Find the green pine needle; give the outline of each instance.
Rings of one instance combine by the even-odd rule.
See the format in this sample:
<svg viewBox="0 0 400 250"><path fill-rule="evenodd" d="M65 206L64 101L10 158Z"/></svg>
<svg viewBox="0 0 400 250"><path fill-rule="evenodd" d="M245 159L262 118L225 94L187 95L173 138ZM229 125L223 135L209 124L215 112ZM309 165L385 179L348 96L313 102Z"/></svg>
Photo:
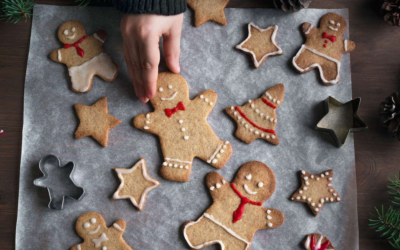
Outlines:
<svg viewBox="0 0 400 250"><path fill-rule="evenodd" d="M388 192L392 198L392 203L396 205L400 205L400 181L399 176L395 176L395 179L393 180L389 178L388 180L389 184L388 186L387 186L389 190Z"/></svg>
<svg viewBox="0 0 400 250"><path fill-rule="evenodd" d="M5 20L3 21L14 23L18 23L21 19L25 18L25 23L29 17L30 19L33 15L31 13L34 7L35 3L29 0L23 1L25 0L0 0L0 20Z"/></svg>
<svg viewBox="0 0 400 250"><path fill-rule="evenodd" d="M379 211L375 206L376 214L372 215L377 219L368 219L371 223L368 225L377 232L381 233L381 236L387 239L392 246L396 249L400 249L400 211L393 209L392 205L385 213L384 208L382 205L382 211Z"/></svg>

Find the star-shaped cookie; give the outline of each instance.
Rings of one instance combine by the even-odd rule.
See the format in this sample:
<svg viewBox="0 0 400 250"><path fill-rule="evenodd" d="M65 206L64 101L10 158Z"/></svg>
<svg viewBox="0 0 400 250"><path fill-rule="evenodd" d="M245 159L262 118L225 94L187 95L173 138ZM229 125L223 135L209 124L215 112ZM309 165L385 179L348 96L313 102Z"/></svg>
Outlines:
<svg viewBox="0 0 400 250"><path fill-rule="evenodd" d="M263 29L254 24L251 21L248 25L248 37L243 42L236 46L236 48L248 54L252 55L252 59L256 68L258 68L264 63L266 59L270 56L282 55L283 53L282 49L278 45L276 41L276 37L278 30L278 26L276 25L271 26L265 29Z"/></svg>
<svg viewBox="0 0 400 250"><path fill-rule="evenodd" d="M91 106L87 106L82 104L74 104L80 123L75 133L75 138L79 139L83 138L87 136L92 136L96 140L104 147L106 147L108 142L108 132L117 125L121 123L121 121L112 116L108 114L107 99L105 96Z"/></svg>
<svg viewBox="0 0 400 250"><path fill-rule="evenodd" d="M131 169L119 168L114 168L121 182L117 190L113 195L113 199L130 199L133 204L140 210L142 211L145 200L147 193L161 184L159 182L148 175L146 167L145 161L142 157Z"/></svg>
<svg viewBox="0 0 400 250"><path fill-rule="evenodd" d="M313 175L303 170L299 172L300 174L302 185L292 196L291 200L303 203L307 203L316 217L318 215L325 203L339 202L341 199L339 195L333 187L332 185L333 177L333 170L328 170L316 175Z"/></svg>
<svg viewBox="0 0 400 250"><path fill-rule="evenodd" d="M227 24L224 12L224 9L229 2L229 0L188 0L187 3L189 7L193 9L195 13L195 26L198 27L202 25L208 21L213 21L222 25L226 25Z"/></svg>

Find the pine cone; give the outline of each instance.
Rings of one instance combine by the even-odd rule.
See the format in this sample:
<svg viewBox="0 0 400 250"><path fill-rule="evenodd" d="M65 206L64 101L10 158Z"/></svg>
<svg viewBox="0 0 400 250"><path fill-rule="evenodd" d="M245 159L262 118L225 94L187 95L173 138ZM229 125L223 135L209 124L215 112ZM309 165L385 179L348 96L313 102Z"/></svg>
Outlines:
<svg viewBox="0 0 400 250"><path fill-rule="evenodd" d="M384 102L381 103L379 109L379 113L381 118L380 122L383 127L388 129L389 134L394 137L397 136L398 140L400 140L400 93L393 93L392 95L386 98Z"/></svg>
<svg viewBox="0 0 400 250"><path fill-rule="evenodd" d="M304 8L308 8L308 7L312 0L274 0L274 4L276 8L279 8L286 12L296 12Z"/></svg>
<svg viewBox="0 0 400 250"><path fill-rule="evenodd" d="M400 0L380 0L381 7L380 12L383 17L383 18L389 25L396 26L400 26Z"/></svg>

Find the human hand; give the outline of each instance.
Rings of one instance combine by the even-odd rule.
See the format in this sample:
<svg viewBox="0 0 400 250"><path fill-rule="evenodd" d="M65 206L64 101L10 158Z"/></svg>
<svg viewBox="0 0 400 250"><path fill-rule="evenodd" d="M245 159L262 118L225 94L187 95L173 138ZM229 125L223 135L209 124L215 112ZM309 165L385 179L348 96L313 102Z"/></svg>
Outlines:
<svg viewBox="0 0 400 250"><path fill-rule="evenodd" d="M152 14L125 14L121 21L121 29L123 40L123 47L125 59L130 76L132 80L135 92L141 102L145 103L155 95L156 91L156 83L158 75L158 67L160 60L159 39L163 36L163 45L166 63L169 69L175 73L179 73L180 69L179 61L180 51L180 41L183 18L183 14L172 16L164 16Z"/></svg>

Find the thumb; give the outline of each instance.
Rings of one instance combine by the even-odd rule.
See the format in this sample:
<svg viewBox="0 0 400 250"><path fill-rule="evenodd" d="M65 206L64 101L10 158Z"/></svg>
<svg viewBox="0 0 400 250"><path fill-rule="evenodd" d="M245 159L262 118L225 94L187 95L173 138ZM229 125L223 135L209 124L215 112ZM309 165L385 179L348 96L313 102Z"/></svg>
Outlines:
<svg viewBox="0 0 400 250"><path fill-rule="evenodd" d="M166 63L168 68L173 72L175 73L179 73L180 71L179 56L180 58L180 45L181 33L181 29L175 29L170 32L170 34L166 35L163 36L163 44L165 56Z"/></svg>

